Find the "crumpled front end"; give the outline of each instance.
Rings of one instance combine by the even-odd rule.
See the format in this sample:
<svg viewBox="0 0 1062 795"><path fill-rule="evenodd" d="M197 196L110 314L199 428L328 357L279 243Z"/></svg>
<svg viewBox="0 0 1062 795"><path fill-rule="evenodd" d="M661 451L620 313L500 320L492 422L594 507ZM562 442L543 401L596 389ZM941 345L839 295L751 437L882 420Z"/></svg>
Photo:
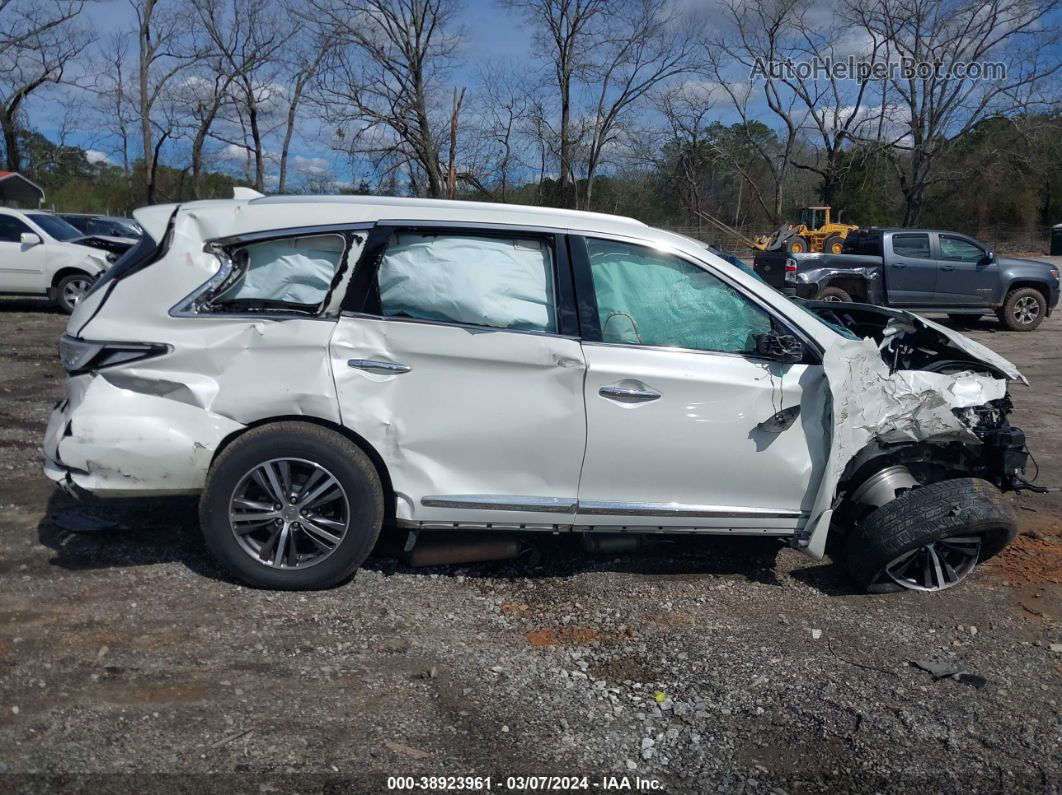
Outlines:
<svg viewBox="0 0 1062 795"><path fill-rule="evenodd" d="M808 523L794 542L816 558L823 555L830 526L849 480L856 486L865 469L915 461L932 473L933 468L964 472L994 482L1001 490L1028 487L1021 475L1026 457L1023 432L1008 423L1011 406L1006 386L1010 380L1028 383L1013 364L984 346L945 327L909 313L892 311L880 337L839 341L827 350L822 361L830 389L833 434L828 459Z"/></svg>

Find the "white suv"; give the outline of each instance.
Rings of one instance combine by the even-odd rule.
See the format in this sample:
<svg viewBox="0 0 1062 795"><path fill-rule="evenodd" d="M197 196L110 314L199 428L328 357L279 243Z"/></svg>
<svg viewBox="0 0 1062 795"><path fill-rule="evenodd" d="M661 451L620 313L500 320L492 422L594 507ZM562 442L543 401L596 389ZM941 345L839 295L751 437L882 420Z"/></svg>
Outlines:
<svg viewBox="0 0 1062 795"><path fill-rule="evenodd" d="M1014 518L998 490L1024 487L1025 437L1008 423L1007 380L1024 379L1010 363L962 335L900 311L855 305L800 305L712 254L695 241L613 216L509 205L366 197L271 197L150 207L136 212L146 238L97 282L71 318L60 351L69 374L66 397L53 412L44 443L47 475L70 492L114 496L200 494L201 525L210 549L234 575L253 585L290 589L326 587L345 580L370 553L383 523L411 529L411 540L444 530L774 535L818 557L831 536L857 580L870 590L949 588L1014 536Z"/></svg>
<svg viewBox="0 0 1062 795"><path fill-rule="evenodd" d="M109 261L105 251L76 242L83 237L81 232L60 218L48 212L0 208L0 293L46 295L64 311L70 313L98 275L108 267Z"/></svg>

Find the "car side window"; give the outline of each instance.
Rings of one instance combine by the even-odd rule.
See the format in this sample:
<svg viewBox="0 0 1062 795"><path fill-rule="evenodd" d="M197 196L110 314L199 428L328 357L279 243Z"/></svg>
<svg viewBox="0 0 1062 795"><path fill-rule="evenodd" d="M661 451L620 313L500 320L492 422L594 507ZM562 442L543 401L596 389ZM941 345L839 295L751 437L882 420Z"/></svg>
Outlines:
<svg viewBox="0 0 1062 795"><path fill-rule="evenodd" d="M984 251L978 246L966 240L952 236L940 235L939 242L941 259L952 261L977 262L983 257Z"/></svg>
<svg viewBox="0 0 1062 795"><path fill-rule="evenodd" d="M643 246L608 240L590 238L586 241L603 342L681 348L713 352L750 353L756 350L755 336L771 330L772 322L769 314L735 289L705 270L678 257Z"/></svg>
<svg viewBox="0 0 1062 795"><path fill-rule="evenodd" d="M929 235L924 233L916 234L894 234L892 238L894 253L898 256L903 256L926 259L930 258L930 248Z"/></svg>
<svg viewBox="0 0 1062 795"><path fill-rule="evenodd" d="M382 256L377 273L380 313L386 317L401 317L507 329L556 333L557 325L554 255L549 241L536 237L439 234L400 231L392 234Z"/></svg>
<svg viewBox="0 0 1062 795"><path fill-rule="evenodd" d="M235 282L212 300L215 305L252 301L315 306L324 301L343 258L345 239L341 234L323 234L279 239L242 245L231 252L235 272L240 274Z"/></svg>
<svg viewBox="0 0 1062 795"><path fill-rule="evenodd" d="M8 215L0 215L0 242L20 242L22 233L31 233L33 231L19 219Z"/></svg>

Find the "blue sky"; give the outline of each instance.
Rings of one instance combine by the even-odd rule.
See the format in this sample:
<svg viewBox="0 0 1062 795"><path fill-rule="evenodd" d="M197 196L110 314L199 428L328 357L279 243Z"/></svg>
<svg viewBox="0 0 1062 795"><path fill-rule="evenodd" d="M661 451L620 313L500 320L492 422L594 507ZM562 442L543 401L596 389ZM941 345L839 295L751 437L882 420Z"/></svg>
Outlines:
<svg viewBox="0 0 1062 795"><path fill-rule="evenodd" d="M460 25L462 29L465 54L462 65L454 75L455 82L472 88L476 81L475 68L489 58L504 58L519 62L529 61L530 34L523 24L520 16L506 9L493 0L465 0L460 7ZM350 173L349 165L322 142L313 122L309 121L298 133L290 151L292 158L304 158L306 162L319 163L325 160L339 181L357 180L359 175ZM136 18L128 0L89 0L83 13L102 40L118 29L135 30ZM39 97L31 108L31 124L50 136L55 137L67 103L53 93L46 99ZM66 142L96 151L107 151L108 143L97 129L68 129Z"/></svg>

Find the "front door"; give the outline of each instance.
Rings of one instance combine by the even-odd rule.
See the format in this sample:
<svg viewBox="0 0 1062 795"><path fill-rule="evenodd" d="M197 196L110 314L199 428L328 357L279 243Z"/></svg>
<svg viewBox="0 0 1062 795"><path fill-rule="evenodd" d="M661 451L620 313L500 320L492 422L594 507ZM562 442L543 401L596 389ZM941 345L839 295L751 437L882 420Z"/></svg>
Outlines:
<svg viewBox="0 0 1062 795"><path fill-rule="evenodd" d="M814 498L830 432L824 426L827 387L821 364L783 364L755 354L755 337L777 328L779 322L751 298L694 262L658 250L624 242L586 238L584 257L572 252L576 268L590 269L589 278L580 279L580 305L592 305L597 318L584 316L586 380L587 449L579 489L578 526L688 528L725 532L734 530L786 535L802 524Z"/></svg>
<svg viewBox="0 0 1062 795"><path fill-rule="evenodd" d="M974 242L962 236L941 233L938 237L937 257L939 268L937 287L939 303L960 306L987 306L991 302L999 277L998 265L987 258L985 250Z"/></svg>
<svg viewBox="0 0 1062 795"><path fill-rule="evenodd" d="M932 258L929 234L924 232L896 233L886 237L887 245L891 245L892 252L885 251L885 286L889 305L904 306L932 305L937 303L936 289L939 263Z"/></svg>
<svg viewBox="0 0 1062 795"><path fill-rule="evenodd" d="M585 367L581 346L562 304L571 306L571 285L566 252L551 233L394 226L375 229L352 281L351 294L330 344L343 424L367 440L384 459L396 493L395 518L415 526L451 527L455 524L537 528L571 525L586 434L582 391Z"/></svg>
<svg viewBox="0 0 1062 795"><path fill-rule="evenodd" d="M27 293L44 293L48 286L45 272L48 256L47 245L44 237L15 216L0 213L0 292ZM23 233L33 233L42 241L35 244L25 244L20 241Z"/></svg>

